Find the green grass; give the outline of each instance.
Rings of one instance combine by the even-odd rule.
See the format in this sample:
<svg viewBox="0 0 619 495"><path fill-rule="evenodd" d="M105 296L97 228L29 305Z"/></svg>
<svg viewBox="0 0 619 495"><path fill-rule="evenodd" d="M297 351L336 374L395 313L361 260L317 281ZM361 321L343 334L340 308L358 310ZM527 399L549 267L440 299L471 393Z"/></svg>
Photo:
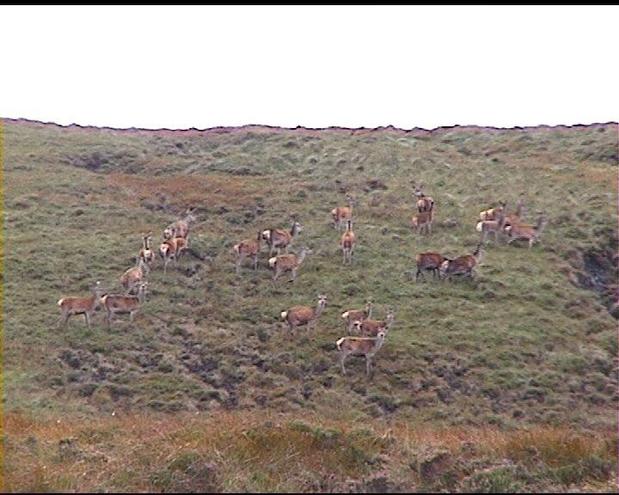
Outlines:
<svg viewBox="0 0 619 495"><path fill-rule="evenodd" d="M5 306L4 359L5 409L33 414L97 414L103 411L204 411L257 408L292 413L302 410L333 418L397 419L443 425L498 425L505 429L545 424L602 431L617 426L616 320L607 312L610 292L617 282L616 267L604 265L608 292L596 292L572 283L587 275L583 253L612 252L617 242L617 125L530 130L446 129L422 136L386 131L368 133L247 130L220 134L135 132L72 129L4 121ZM85 294L96 279L112 290L120 290L119 277L133 263L144 231L153 230L156 245L164 227L188 206L197 206L199 220L190 237L191 247L208 257L204 262L188 256L164 277L160 264L151 274L147 302L133 324L120 315L108 331L100 311L90 331L81 317L71 318L68 329L57 328L57 301L61 296ZM513 207L521 192L526 199L525 219L534 224L538 209L547 212L550 221L539 243L532 248L489 243L475 280L413 282L415 253L434 249L452 257L473 251L479 237L474 227L478 213L504 199ZM291 215L297 215L304 228L292 251L306 245L312 249L293 286L285 276L273 285L265 251L261 253L258 272L247 262L240 276L235 275L232 245L270 226L289 228ZM370 296L380 319L391 305L396 311L394 327L376 358L374 380L365 379L363 359L349 359L349 376L340 377L334 342L344 334L340 312L363 305ZM357 198L354 226L359 242L351 269L342 265L337 232L330 226L330 209L344 203L344 189ZM293 339L278 322L279 312L295 304L314 304L317 293L328 294L328 306L312 336L302 328ZM438 205L434 233L416 237L408 227L413 210L411 179L423 182ZM497 489L527 483L511 471L499 471L470 485ZM388 189L366 191L371 179L381 179ZM454 219L454 228L442 223Z"/></svg>

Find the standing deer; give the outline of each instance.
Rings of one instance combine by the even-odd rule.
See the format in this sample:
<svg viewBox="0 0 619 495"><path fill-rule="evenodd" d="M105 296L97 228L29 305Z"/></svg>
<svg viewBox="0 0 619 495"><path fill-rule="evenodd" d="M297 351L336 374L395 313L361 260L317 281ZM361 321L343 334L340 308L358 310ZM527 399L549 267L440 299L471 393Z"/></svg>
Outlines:
<svg viewBox="0 0 619 495"><path fill-rule="evenodd" d="M133 322L134 313L138 312L145 299L145 295L148 284L148 282L141 282L138 287L138 292L136 296L128 295L107 295L102 298L102 302L107 314L106 319L109 328L111 324L112 317L116 314L124 314L129 313L131 322Z"/></svg>
<svg viewBox="0 0 619 495"><path fill-rule="evenodd" d="M331 212L333 223L334 228L340 230L347 220L351 220L353 212L353 207L355 203L354 199L347 193L346 197L348 205L347 207L338 207L334 208Z"/></svg>
<svg viewBox="0 0 619 495"><path fill-rule="evenodd" d="M121 284L128 294L131 294L138 285L138 284L142 282L148 274L150 270L148 265L139 255L136 259L136 266L130 268L124 272L120 279Z"/></svg>
<svg viewBox="0 0 619 495"><path fill-rule="evenodd" d="M168 225L164 231L163 237L167 240L172 238L179 237L187 239L190 231L190 224L196 220L194 213L196 208L188 208L185 212L185 216L182 218Z"/></svg>
<svg viewBox="0 0 619 495"><path fill-rule="evenodd" d="M291 282L294 282L299 268L308 254L312 254L312 250L308 249L307 247L303 247L298 255L294 254L288 254L278 255L269 259L269 267L275 270L273 281L274 281L283 273L290 271L292 276Z"/></svg>
<svg viewBox="0 0 619 495"><path fill-rule="evenodd" d="M505 213L506 203L502 201L499 202L499 207L496 207L480 212L479 217L480 221L491 221L496 220L499 213L501 212Z"/></svg>
<svg viewBox="0 0 619 495"><path fill-rule="evenodd" d="M347 228L345 232L342 236L340 242L340 246L342 250L343 256L343 264L349 263L350 265L352 262L352 258L355 245L356 241L356 237L352 229L352 220L348 219L347 222Z"/></svg>
<svg viewBox="0 0 619 495"><path fill-rule="evenodd" d="M371 364L371 359L378 351L382 346L386 335L384 331L380 331L375 338L361 337L351 337L349 336L340 338L336 343L337 348L339 352L341 371L345 376L346 372L344 364L347 357L351 355L365 356L366 360L366 373L368 377L370 376Z"/></svg>
<svg viewBox="0 0 619 495"><path fill-rule="evenodd" d="M538 241L548 221L546 215L542 213L539 217L536 225L535 226L520 224L511 225L506 227L505 230L509 238L508 245L517 240L524 240L528 241L529 249L531 248L534 242Z"/></svg>
<svg viewBox="0 0 619 495"><path fill-rule="evenodd" d="M150 267L154 263L155 259L155 253L151 248L152 232L149 232L143 235L143 244L138 256Z"/></svg>
<svg viewBox="0 0 619 495"><path fill-rule="evenodd" d="M188 239L181 237L173 237L162 242L159 249L159 253L164 262L164 273L167 273L167 266L169 262L173 260L177 265L179 259L182 254L188 247Z"/></svg>
<svg viewBox="0 0 619 495"><path fill-rule="evenodd" d="M327 295L318 295L318 301L316 307L312 308L307 306L294 306L285 311L282 311L280 315L282 320L286 322L290 331L295 327L303 325L307 325L309 331L313 327L315 328L318 319L326 307L327 301Z"/></svg>
<svg viewBox="0 0 619 495"><path fill-rule="evenodd" d="M385 320L377 320L367 319L359 321L360 320L353 322L353 327L358 335L369 337L374 337L381 331L388 333L394 322L394 312L393 308L389 308Z"/></svg>
<svg viewBox="0 0 619 495"><path fill-rule="evenodd" d="M101 295L104 289L102 289L99 281L98 280L92 290L93 295L89 297L64 297L58 300L57 304L60 308L61 312L61 316L58 324L66 327L70 317L74 315L84 314L85 320L89 329L91 326L91 318L93 317L94 313L101 303Z"/></svg>
<svg viewBox="0 0 619 495"><path fill-rule="evenodd" d="M280 254L282 248L284 248L287 254L288 249L294 240L303 229L302 225L298 221L294 220L290 231L279 229L267 229L262 232L262 238L266 241L269 246L269 256L272 256L277 249L277 254Z"/></svg>
<svg viewBox="0 0 619 495"><path fill-rule="evenodd" d="M258 257L260 250L262 237L261 232L258 232L256 239L246 239L233 246L233 249L236 256L236 273L239 274L242 261L247 257L251 257L253 260L253 266L255 271L257 269Z"/></svg>
<svg viewBox="0 0 619 495"><path fill-rule="evenodd" d="M418 212L428 212L433 210L434 206L434 201L432 197L426 195L423 191L423 183L416 187L414 180L412 183L415 188L414 195L417 199L416 204Z"/></svg>
<svg viewBox="0 0 619 495"><path fill-rule="evenodd" d="M471 254L464 255L451 260L448 259L443 262L440 269L443 279L449 278L451 282L452 275L468 275L471 279L473 276L473 269L480 264L483 256L483 244L480 242L477 246L475 251Z"/></svg>
<svg viewBox="0 0 619 495"><path fill-rule="evenodd" d="M424 231L429 234L431 233L431 229L434 217L434 208L427 211L420 212L413 216L411 220L411 228L413 228L417 234L424 232Z"/></svg>
<svg viewBox="0 0 619 495"><path fill-rule="evenodd" d="M480 242L485 242L489 234L492 233L493 234L494 242L496 243L498 239L498 235L502 233L505 222L505 210L501 209L496 215L496 220L489 220L479 221L476 226L476 230L480 233Z"/></svg>
<svg viewBox="0 0 619 495"><path fill-rule="evenodd" d="M442 263L447 259L439 253L433 252L427 252L425 253L420 253L416 255L416 263L417 271L415 277L415 281L417 281L420 273L425 281L425 276L424 271L431 270L433 274L433 278L440 277L440 268Z"/></svg>
<svg viewBox="0 0 619 495"><path fill-rule="evenodd" d="M373 303L369 300L368 300L364 309L362 310L353 310L355 309L348 310L342 313L342 317L345 321L345 325L347 329L348 334L350 335L353 324L357 321L362 321L371 318L372 314L373 307Z"/></svg>

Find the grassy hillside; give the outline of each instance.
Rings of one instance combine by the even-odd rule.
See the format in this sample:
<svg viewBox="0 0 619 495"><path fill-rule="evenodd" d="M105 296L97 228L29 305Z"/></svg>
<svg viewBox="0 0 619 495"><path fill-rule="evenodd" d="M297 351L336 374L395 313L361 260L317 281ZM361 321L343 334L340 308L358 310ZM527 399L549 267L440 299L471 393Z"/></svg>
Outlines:
<svg viewBox="0 0 619 495"><path fill-rule="evenodd" d="M315 471L306 442L339 456L353 448L377 457L319 463L334 484L381 470L392 489L442 488L482 491L486 485L468 485L471 476L486 476L486 458L511 458L507 474L491 475L490 488L555 488L610 483L616 471L616 443L603 443L617 427L617 307L617 198L618 130L616 124L519 130L460 128L405 133L397 130L284 130L254 127L206 132L129 131L71 128L4 120L4 322L5 462L8 488L95 489L100 485L79 484L73 465L83 458L50 457L60 438L48 428L59 418L83 445L95 444L109 456L125 456L119 442L135 442L146 432L122 433L132 424L165 422L165 431L212 430L219 417L231 422L230 432L254 430L274 414L283 424L277 435L302 444L293 452L273 451L273 460L297 455L308 471ZM59 297L84 294L97 279L111 291L120 290L119 276L133 264L144 231L152 230L157 243L164 227L188 206L195 206L199 217L189 240L194 251L164 277L160 263L151 274L146 305L133 324L119 316L109 331L99 311L91 331L80 316L72 318L67 329L57 328ZM550 218L539 245L532 247L489 243L475 280L414 282L414 254L431 249L453 256L473 251L479 237L474 227L478 213L503 199L513 206L521 193L525 199L525 218L534 224L540 210ZM572 445L562 437L564 430L590 442L561 461L550 455L534 468L492 443L477 458L450 444L449 454L461 464L425 472L409 457L441 444L403 432L405 428L457 432L458 438L524 438L525 447L548 437L553 445ZM267 227L289 227L294 214L305 227L292 251L305 245L313 249L293 285L283 277L273 285L264 250L256 273L247 265L237 277L231 246ZM344 335L340 313L362 305L371 296L378 318L391 306L396 309L395 323L376 359L374 379L366 380L364 359L348 359L348 376L340 376L334 341ZM196 433L183 448L219 467L215 489L345 489L341 486L303 485L302 475L280 482L247 458L248 471L223 471L213 450L189 446L202 438ZM359 241L352 268L344 267L329 212L344 201L346 191L357 198L355 229ZM317 293L328 295L328 305L314 333L301 330L291 337L278 321L279 312L295 304L314 304ZM432 235L418 237L408 227L414 207L411 180L422 181L437 203L437 215ZM102 489L182 489L184 485L138 482L125 465L114 480L100 481ZM393 430L394 447L367 444ZM171 459L156 458L148 467L158 472ZM337 440L324 441L320 428L334 429ZM550 476L551 469L575 470L580 475ZM64 473L61 477L41 470L44 464ZM30 438L47 448L27 447ZM81 438L89 427L96 440ZM526 437L532 427L545 433ZM16 465L30 466L18 475Z"/></svg>

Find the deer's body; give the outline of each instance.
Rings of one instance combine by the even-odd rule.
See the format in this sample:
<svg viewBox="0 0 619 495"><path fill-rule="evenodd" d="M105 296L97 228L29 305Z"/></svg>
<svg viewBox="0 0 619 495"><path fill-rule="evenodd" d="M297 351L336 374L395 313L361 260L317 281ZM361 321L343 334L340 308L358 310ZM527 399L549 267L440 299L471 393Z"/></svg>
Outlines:
<svg viewBox="0 0 619 495"><path fill-rule="evenodd" d="M303 229L300 223L295 220L289 232L282 229L267 229L262 232L262 239L266 241L269 246L269 256L271 256L276 250L279 255L283 248L287 253L290 246L294 240Z"/></svg>
<svg viewBox="0 0 619 495"><path fill-rule="evenodd" d="M447 259L439 253L433 252L428 252L424 253L420 253L416 255L416 262L417 270L415 278L416 282L420 274L425 279L424 271L431 270L433 274L433 278L440 277L440 265Z"/></svg>
<svg viewBox="0 0 619 495"><path fill-rule="evenodd" d="M121 284L126 291L130 293L144 280L149 271L148 264L140 257L138 257L136 266L129 269L124 272L120 279Z"/></svg>
<svg viewBox="0 0 619 495"><path fill-rule="evenodd" d="M353 198L349 195L345 196L349 205L345 207L338 207L334 208L331 212L333 223L334 228L339 229L344 225L346 225L347 220L352 220L354 202Z"/></svg>
<svg viewBox="0 0 619 495"><path fill-rule="evenodd" d="M342 374L346 374L345 363L346 358L350 355L364 356L366 359L366 374L370 377L371 369L371 361L373 357L383 345L385 337L385 332L379 332L376 337L372 338L364 337L344 337L339 339L336 343L337 348L339 353L340 363Z"/></svg>
<svg viewBox="0 0 619 495"><path fill-rule="evenodd" d="M373 305L371 301L368 301L364 309L362 310L357 310L353 309L343 312L341 316L344 319L348 334L350 334L355 321L362 321L371 318L372 314Z"/></svg>
<svg viewBox="0 0 619 495"><path fill-rule="evenodd" d="M505 222L505 212L503 208L496 215L496 220L489 220L479 221L476 226L476 230L480 233L480 242L485 242L489 234L493 234L494 241L497 242L499 233L502 233Z"/></svg>
<svg viewBox="0 0 619 495"><path fill-rule="evenodd" d="M531 248L534 242L538 241L547 223L547 219L544 215L540 215L537 224L534 226L519 224L510 225L505 228L505 231L509 238L508 245L517 240L524 240L528 241L529 249Z"/></svg>
<svg viewBox="0 0 619 495"><path fill-rule="evenodd" d="M432 210L427 211L419 212L412 217L411 222L411 227L415 230L417 234L425 232L427 233L431 233L431 229L434 216L434 208L430 209Z"/></svg>
<svg viewBox="0 0 619 495"><path fill-rule="evenodd" d="M149 267L154 263L155 259L155 252L151 248L152 233L148 232L150 233L143 235L143 243L142 247L139 252L139 258L143 260Z"/></svg>
<svg viewBox="0 0 619 495"><path fill-rule="evenodd" d="M59 323L66 327L69 318L74 315L84 314L85 320L89 329L91 326L91 319L94 315L94 313L101 303L101 293L103 290L100 286L100 282L97 280L95 287L92 289L93 295L89 297L64 297L58 300L57 304L60 308L61 312Z"/></svg>
<svg viewBox="0 0 619 495"><path fill-rule="evenodd" d="M352 229L352 220L348 220L346 232L342 236L340 242L340 246L342 250L343 256L343 264L349 263L351 265L353 253L356 241L356 237Z"/></svg>
<svg viewBox="0 0 619 495"><path fill-rule="evenodd" d="M235 245L233 247L236 257L236 273L238 274L243 260L248 257L252 257L254 270L257 270L258 256L260 251L262 236L260 231L255 239L246 239Z"/></svg>
<svg viewBox="0 0 619 495"><path fill-rule="evenodd" d="M450 278L454 275L467 275L472 278L473 274L473 270L481 261L483 253L482 243L479 243L475 251L471 254L464 255L451 260L445 260L442 264L440 270L444 278Z"/></svg>
<svg viewBox="0 0 619 495"><path fill-rule="evenodd" d="M295 281L297 273L307 254L311 254L311 249L303 248L299 255L293 254L286 254L278 255L269 259L269 267L275 270L273 278L274 282L281 274L289 271L292 275L291 281Z"/></svg>
<svg viewBox="0 0 619 495"><path fill-rule="evenodd" d="M295 306L281 312L281 319L286 322L290 331L297 326L307 325L309 331L314 325L314 329L317 321L326 306L327 299L325 295L319 295L317 305L314 309L308 306Z"/></svg>
<svg viewBox="0 0 619 495"><path fill-rule="evenodd" d="M145 294L148 283L143 281L138 287L138 292L136 296L126 295L107 295L102 298L102 302L107 314L106 318L108 325L110 328L112 317L116 314L124 314L129 313L131 323L134 315L139 310L145 299Z"/></svg>
<svg viewBox="0 0 619 495"><path fill-rule="evenodd" d="M501 213L505 214L505 210L506 204L503 202L499 202L500 206L496 207L480 212L479 217L479 221L493 221L497 220L499 214Z"/></svg>
<svg viewBox="0 0 619 495"><path fill-rule="evenodd" d="M167 273L167 266L169 262L173 260L177 263L182 254L188 247L188 239L181 237L173 237L162 242L159 248L159 253L164 262L164 273Z"/></svg>
<svg viewBox="0 0 619 495"><path fill-rule="evenodd" d="M358 335L369 337L376 337L381 330L386 334L390 329L394 321L394 315L393 310L389 310L385 320L377 320L367 319L354 322L353 327Z"/></svg>

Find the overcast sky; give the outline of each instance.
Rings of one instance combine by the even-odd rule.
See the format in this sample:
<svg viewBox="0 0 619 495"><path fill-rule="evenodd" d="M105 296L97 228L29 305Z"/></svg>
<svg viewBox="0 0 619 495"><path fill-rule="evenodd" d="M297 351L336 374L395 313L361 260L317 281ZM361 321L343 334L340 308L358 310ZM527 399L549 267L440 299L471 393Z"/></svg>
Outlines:
<svg viewBox="0 0 619 495"><path fill-rule="evenodd" d="M45 7L0 7L0 12L1 63L0 68L0 117L25 118L58 123L119 127L178 128L264 124L291 127L369 127L392 125L403 128L474 124L502 127L619 121L618 6L474 6L334 6L247 6L123 7L119 6Z"/></svg>

